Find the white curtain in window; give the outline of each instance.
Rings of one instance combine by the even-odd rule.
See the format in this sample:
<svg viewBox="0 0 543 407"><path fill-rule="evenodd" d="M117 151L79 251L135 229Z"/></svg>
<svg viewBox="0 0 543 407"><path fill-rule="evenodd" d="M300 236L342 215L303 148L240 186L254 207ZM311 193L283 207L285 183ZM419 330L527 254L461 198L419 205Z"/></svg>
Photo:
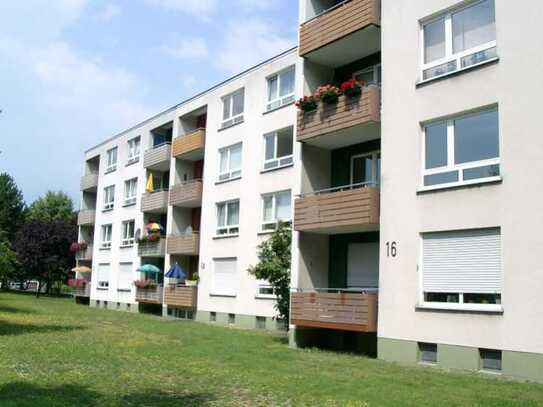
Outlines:
<svg viewBox="0 0 543 407"><path fill-rule="evenodd" d="M452 15L453 44L454 53L460 52L496 40L495 21L495 17L494 0L486 0L465 9L458 11Z"/></svg>
<svg viewBox="0 0 543 407"><path fill-rule="evenodd" d="M230 149L230 170L239 169L241 168L241 163L242 149L241 144L236 146L235 146Z"/></svg>
<svg viewBox="0 0 543 407"><path fill-rule="evenodd" d="M265 196L263 199L263 220L266 222L270 222L274 221L273 204L273 197L274 196L270 195L269 196Z"/></svg>
<svg viewBox="0 0 543 407"><path fill-rule="evenodd" d="M280 89L279 96L282 97L293 93L294 91L294 81L295 73L294 69L291 69L281 74L280 83Z"/></svg>
<svg viewBox="0 0 543 407"><path fill-rule="evenodd" d="M277 220L291 220L291 191L287 191L276 194L276 204Z"/></svg>
<svg viewBox="0 0 543 407"><path fill-rule="evenodd" d="M232 203L228 203L227 224L230 225L238 225L239 223L239 202L230 202Z"/></svg>
<svg viewBox="0 0 543 407"><path fill-rule="evenodd" d="M233 101L232 116L236 116L244 112L244 91L241 91L236 93L233 96Z"/></svg>
<svg viewBox="0 0 543 407"><path fill-rule="evenodd" d="M424 26L424 36L425 58L425 64L439 59L445 57L445 19L441 18Z"/></svg>

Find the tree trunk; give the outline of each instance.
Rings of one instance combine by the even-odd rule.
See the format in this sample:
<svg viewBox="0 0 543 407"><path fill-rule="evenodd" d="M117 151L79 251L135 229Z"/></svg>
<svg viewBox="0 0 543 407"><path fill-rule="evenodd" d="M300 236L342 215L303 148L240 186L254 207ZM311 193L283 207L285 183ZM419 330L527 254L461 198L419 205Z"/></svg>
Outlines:
<svg viewBox="0 0 543 407"><path fill-rule="evenodd" d="M40 279L38 279L38 282L36 294L36 298L39 298L40 297L41 287L42 283Z"/></svg>

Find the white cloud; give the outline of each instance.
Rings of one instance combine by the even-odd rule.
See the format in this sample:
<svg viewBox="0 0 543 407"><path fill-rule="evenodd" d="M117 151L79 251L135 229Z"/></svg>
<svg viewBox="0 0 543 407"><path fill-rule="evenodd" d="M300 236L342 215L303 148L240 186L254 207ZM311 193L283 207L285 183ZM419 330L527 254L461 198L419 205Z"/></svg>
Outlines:
<svg viewBox="0 0 543 407"><path fill-rule="evenodd" d="M114 18L115 17L121 14L121 10L120 6L114 4L108 3L100 13L99 16L100 20L107 22Z"/></svg>
<svg viewBox="0 0 543 407"><path fill-rule="evenodd" d="M187 14L201 19L205 21L210 21L211 17L218 11L219 4L219 0L145 0L148 5L154 6Z"/></svg>
<svg viewBox="0 0 543 407"><path fill-rule="evenodd" d="M280 30L277 29L277 25L269 23L261 19L249 19L242 22L237 21L233 21L228 24L227 32L224 42L220 47L218 52L216 61L218 66L232 74L238 73L251 66L288 49L295 45L296 39L279 35Z"/></svg>
<svg viewBox="0 0 543 407"><path fill-rule="evenodd" d="M190 59L188 60L201 59L206 58L209 54L207 44L204 38L189 38L183 39L179 41L175 44L170 46L165 46L161 47L161 51L177 59Z"/></svg>

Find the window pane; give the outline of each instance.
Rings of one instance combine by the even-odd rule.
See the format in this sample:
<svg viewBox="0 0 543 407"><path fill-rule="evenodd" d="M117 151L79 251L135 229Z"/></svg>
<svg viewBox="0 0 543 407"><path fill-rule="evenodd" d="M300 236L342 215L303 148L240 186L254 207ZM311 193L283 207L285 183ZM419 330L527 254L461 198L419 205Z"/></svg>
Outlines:
<svg viewBox="0 0 543 407"><path fill-rule="evenodd" d="M428 186L459 181L458 180L458 171L451 171L447 172L424 176L424 186Z"/></svg>
<svg viewBox="0 0 543 407"><path fill-rule="evenodd" d="M459 301L459 294L457 293L445 293L425 292L424 295L424 300L427 302L437 302L458 303Z"/></svg>
<svg viewBox="0 0 543 407"><path fill-rule="evenodd" d="M447 165L447 123L440 123L434 125L426 126L425 131L425 168L427 169L441 167Z"/></svg>
<svg viewBox="0 0 543 407"><path fill-rule="evenodd" d="M495 25L495 19L494 0L486 0L453 14L452 17L453 43L453 51L456 53L496 40Z"/></svg>
<svg viewBox="0 0 543 407"><path fill-rule="evenodd" d="M225 226L226 222L226 205L224 204L220 204L217 206L218 212L218 218L217 222L219 227L224 226Z"/></svg>
<svg viewBox="0 0 543 407"><path fill-rule="evenodd" d="M497 58L497 51L496 46L488 49L471 54L461 58L461 66L462 68L477 64L493 58Z"/></svg>
<svg viewBox="0 0 543 407"><path fill-rule="evenodd" d="M377 158L376 173L376 177L375 181L379 184L380 184L381 172L381 155L382 154L378 153Z"/></svg>
<svg viewBox="0 0 543 407"><path fill-rule="evenodd" d="M223 120L230 118L231 114L230 115L231 96L227 96L223 98Z"/></svg>
<svg viewBox="0 0 543 407"><path fill-rule="evenodd" d="M224 173L228 171L228 150L224 150L220 152L220 173Z"/></svg>
<svg viewBox="0 0 543 407"><path fill-rule="evenodd" d="M265 136L265 160L269 160L275 158L275 135L269 135Z"/></svg>
<svg viewBox="0 0 543 407"><path fill-rule="evenodd" d="M294 79L295 73L294 69L292 69L288 71L281 74L280 85L280 97L282 97L293 93L294 91Z"/></svg>
<svg viewBox="0 0 543 407"><path fill-rule="evenodd" d="M242 155L241 145L237 145L239 146L232 147L230 151L230 170L237 169L241 168L241 153Z"/></svg>
<svg viewBox="0 0 543 407"><path fill-rule="evenodd" d="M373 68L370 70L366 70L368 71L361 72L355 75L355 79L362 82L365 85L372 83L374 83L374 75Z"/></svg>
<svg viewBox="0 0 543 407"><path fill-rule="evenodd" d="M498 164L492 165L466 169L463 172L463 180L469 180L483 178L498 176L500 175L500 168Z"/></svg>
<svg viewBox="0 0 543 407"><path fill-rule="evenodd" d="M228 212L227 216L228 216L227 220L227 224L230 225L238 225L239 223L239 202L230 202L232 203L228 203Z"/></svg>
<svg viewBox="0 0 543 407"><path fill-rule="evenodd" d="M426 362L432 363L436 363L437 361L437 346L436 344L426 343L419 343L420 360Z"/></svg>
<svg viewBox="0 0 543 407"><path fill-rule="evenodd" d="M438 20L424 25L424 38L425 60L425 64L439 59L445 57L445 19L440 19Z"/></svg>
<svg viewBox="0 0 543 407"><path fill-rule="evenodd" d="M443 75L449 72L455 71L457 69L457 65L456 60L454 60L443 64L427 69L423 71L423 79L427 79Z"/></svg>
<svg viewBox="0 0 543 407"><path fill-rule="evenodd" d="M277 99L278 89L278 77L274 76L268 79L268 101L272 100Z"/></svg>
<svg viewBox="0 0 543 407"><path fill-rule="evenodd" d="M277 220L287 220L291 219L291 195L290 191L287 191L276 194L276 204Z"/></svg>
<svg viewBox="0 0 543 407"><path fill-rule="evenodd" d="M455 163L457 164L499 157L498 124L498 111L491 111L455 120Z"/></svg>
<svg viewBox="0 0 543 407"><path fill-rule="evenodd" d="M277 133L278 140L277 141L277 157L282 157L292 155L293 151L293 132L292 127L288 129Z"/></svg>
<svg viewBox="0 0 543 407"><path fill-rule="evenodd" d="M363 157L358 157L353 160L353 183L356 184L361 183L368 182L372 181L372 169L373 163L372 156L365 156Z"/></svg>
<svg viewBox="0 0 543 407"><path fill-rule="evenodd" d="M244 93L245 92L241 91L233 95L233 101L232 116L235 116L244 112Z"/></svg>
<svg viewBox="0 0 543 407"><path fill-rule="evenodd" d="M263 219L265 222L272 221L274 220L273 209L273 196L267 196L263 198Z"/></svg>

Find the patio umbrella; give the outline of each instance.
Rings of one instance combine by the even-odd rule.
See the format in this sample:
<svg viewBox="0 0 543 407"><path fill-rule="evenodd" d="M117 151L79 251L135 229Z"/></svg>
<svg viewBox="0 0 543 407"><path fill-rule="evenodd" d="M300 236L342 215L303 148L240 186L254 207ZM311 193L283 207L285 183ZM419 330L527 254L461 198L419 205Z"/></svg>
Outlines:
<svg viewBox="0 0 543 407"><path fill-rule="evenodd" d="M160 273L160 269L156 266L151 264L144 264L137 269L137 271L145 273Z"/></svg>
<svg viewBox="0 0 543 407"><path fill-rule="evenodd" d="M75 272L84 273L88 273L92 272L92 269L86 266L80 266L72 268L72 271Z"/></svg>
<svg viewBox="0 0 543 407"><path fill-rule="evenodd" d="M182 269L176 262L165 275L165 277L170 278L180 279L184 279L186 278L186 274Z"/></svg>
<svg viewBox="0 0 543 407"><path fill-rule="evenodd" d="M152 192L154 191L153 178L152 174L149 174L149 176L146 185L146 192Z"/></svg>
<svg viewBox="0 0 543 407"><path fill-rule="evenodd" d="M159 224L155 222L152 222L146 225L146 229L149 231L154 232L162 231L163 229L163 227Z"/></svg>

